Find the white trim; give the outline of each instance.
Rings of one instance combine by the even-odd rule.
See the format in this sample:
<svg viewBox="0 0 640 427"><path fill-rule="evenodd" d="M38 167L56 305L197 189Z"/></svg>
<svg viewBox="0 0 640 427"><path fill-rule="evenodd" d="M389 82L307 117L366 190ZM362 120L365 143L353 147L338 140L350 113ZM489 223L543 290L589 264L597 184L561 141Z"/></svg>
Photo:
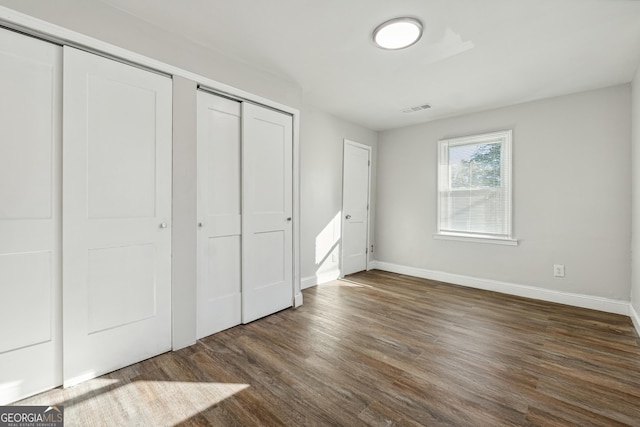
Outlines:
<svg viewBox="0 0 640 427"><path fill-rule="evenodd" d="M385 271L389 271L391 270L386 270L380 266L382 265L380 264L386 264L393 265L389 263L380 262L376 260L374 260L369 263L369 267L370 267L368 271L371 270L377 269Z"/></svg>
<svg viewBox="0 0 640 427"><path fill-rule="evenodd" d="M439 240L446 240L468 242L479 243L483 243L503 245L516 246L518 245L518 240L514 239L503 239L491 237L487 237L471 236L459 235L442 233L440 234L434 234L432 238Z"/></svg>
<svg viewBox="0 0 640 427"><path fill-rule="evenodd" d="M335 269L328 271L319 273L313 276L309 276L302 278L301 283L301 288L304 289L330 282L336 280L341 277L340 270Z"/></svg>
<svg viewBox="0 0 640 427"><path fill-rule="evenodd" d="M512 148L513 130L507 130L461 137L438 140L437 190L436 211L436 225L437 235L447 235L449 230L443 230L442 225L442 197L441 195L444 191L451 192L449 149L451 147L465 145L473 145L500 140L500 144L502 148L501 165L502 188L506 188L505 213L505 221L508 233L508 240L512 240L513 226L513 188L512 181L513 169ZM465 238L463 231L459 233L455 231L449 234L460 235ZM497 240L504 240L503 238L489 235L488 236ZM474 241L478 242L482 240L459 240L462 241Z"/></svg>
<svg viewBox="0 0 640 427"><path fill-rule="evenodd" d="M300 114L296 111L293 115L293 145L292 149L293 163L292 181L293 225L293 255L293 277L294 299L294 307L302 306L303 302L301 283L301 251L300 242L301 230L300 225L301 221L300 206L300 133L299 129L300 123Z"/></svg>
<svg viewBox="0 0 640 427"><path fill-rule="evenodd" d="M302 290L310 288L317 285L317 277L315 276L306 276L308 277L303 277L301 280L301 288Z"/></svg>
<svg viewBox="0 0 640 427"><path fill-rule="evenodd" d="M594 296L564 292L530 286L479 278L451 273L430 270L384 262L376 261L376 267L381 270L448 283L507 294L557 303L629 316L630 310L630 305L628 301L623 301Z"/></svg>
<svg viewBox="0 0 640 427"><path fill-rule="evenodd" d="M629 304L629 315L635 328L638 335L640 336L640 316L633 306L633 304Z"/></svg>

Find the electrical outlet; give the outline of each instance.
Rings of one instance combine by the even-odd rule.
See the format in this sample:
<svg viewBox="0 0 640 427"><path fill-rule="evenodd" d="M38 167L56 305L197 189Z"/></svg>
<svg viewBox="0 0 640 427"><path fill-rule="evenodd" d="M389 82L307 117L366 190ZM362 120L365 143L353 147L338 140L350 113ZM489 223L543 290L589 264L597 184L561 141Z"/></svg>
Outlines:
<svg viewBox="0 0 640 427"><path fill-rule="evenodd" d="M554 277L565 277L565 266L562 264L554 264Z"/></svg>

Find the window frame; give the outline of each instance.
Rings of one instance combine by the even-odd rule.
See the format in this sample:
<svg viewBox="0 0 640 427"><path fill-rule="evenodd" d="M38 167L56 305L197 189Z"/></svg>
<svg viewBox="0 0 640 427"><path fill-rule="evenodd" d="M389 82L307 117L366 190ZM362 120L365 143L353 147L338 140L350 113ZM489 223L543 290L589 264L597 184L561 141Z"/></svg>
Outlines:
<svg viewBox="0 0 640 427"><path fill-rule="evenodd" d="M517 245L518 241L513 236L513 191L512 130L500 131L438 140L438 146L437 189L436 193L437 201L437 219L435 239L488 243L507 245ZM506 234L463 232L447 230L442 229L442 216L441 207L442 199L441 195L442 191L451 191L449 153L449 147L468 145L475 145L497 141L501 141L501 164L500 171L502 187L506 187L505 196L505 217L507 232Z"/></svg>

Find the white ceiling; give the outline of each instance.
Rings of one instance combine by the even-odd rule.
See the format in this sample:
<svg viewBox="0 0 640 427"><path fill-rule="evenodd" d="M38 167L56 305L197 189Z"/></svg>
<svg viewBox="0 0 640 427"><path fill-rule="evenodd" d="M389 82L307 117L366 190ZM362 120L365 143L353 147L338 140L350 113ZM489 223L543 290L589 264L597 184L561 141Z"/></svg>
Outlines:
<svg viewBox="0 0 640 427"><path fill-rule="evenodd" d="M629 82L640 62L640 0L267 0L101 0L105 3L213 50L298 83L302 88L304 101L332 114L376 130L388 129L450 116L537 99ZM416 45L401 51L386 51L373 46L371 32L381 22L399 16L414 16L423 22L426 32ZM401 110L426 103L433 105L430 110L407 114Z"/></svg>

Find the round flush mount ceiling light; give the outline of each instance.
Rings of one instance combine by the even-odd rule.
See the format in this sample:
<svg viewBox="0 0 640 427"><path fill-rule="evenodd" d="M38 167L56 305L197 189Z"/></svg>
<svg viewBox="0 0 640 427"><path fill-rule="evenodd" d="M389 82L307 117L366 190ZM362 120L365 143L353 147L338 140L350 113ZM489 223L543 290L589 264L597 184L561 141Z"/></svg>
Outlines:
<svg viewBox="0 0 640 427"><path fill-rule="evenodd" d="M407 17L400 17L384 22L375 29L373 33L373 40L378 46L384 49L394 50L406 48L416 43L422 35L422 24L418 19Z"/></svg>

